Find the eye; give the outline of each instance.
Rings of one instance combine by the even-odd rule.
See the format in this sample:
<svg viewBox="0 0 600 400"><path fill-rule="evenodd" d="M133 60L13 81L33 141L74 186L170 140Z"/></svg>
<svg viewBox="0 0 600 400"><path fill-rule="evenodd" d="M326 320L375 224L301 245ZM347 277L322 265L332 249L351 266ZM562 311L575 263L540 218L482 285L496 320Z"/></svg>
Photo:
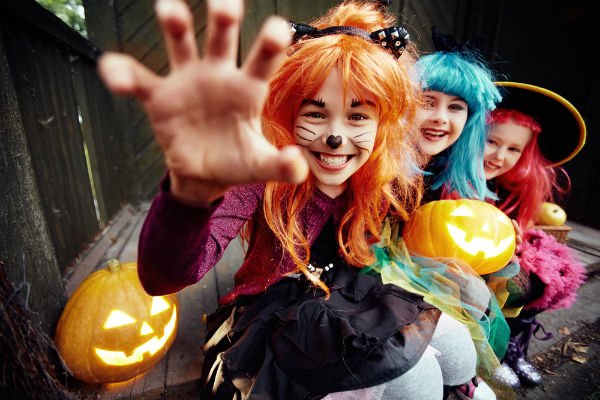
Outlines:
<svg viewBox="0 0 600 400"><path fill-rule="evenodd" d="M357 121L370 119L369 118L367 115L358 113L354 113L350 115L349 119L352 120Z"/></svg>
<svg viewBox="0 0 600 400"><path fill-rule="evenodd" d="M466 105L464 105L459 103L449 104L449 109L453 111L462 111L467 109Z"/></svg>
<svg viewBox="0 0 600 400"><path fill-rule="evenodd" d="M496 145L496 141L493 139L488 138L486 141L487 144L492 145Z"/></svg>
<svg viewBox="0 0 600 400"><path fill-rule="evenodd" d="M136 320L127 314L121 311L117 310L113 310L105 322L103 329L109 329L117 327L131 324L136 322Z"/></svg>
<svg viewBox="0 0 600 400"><path fill-rule="evenodd" d="M302 114L303 116L308 118L323 119L325 118L325 115L323 113L316 111L310 111L308 112L304 112L306 113Z"/></svg>
<svg viewBox="0 0 600 400"><path fill-rule="evenodd" d="M153 316L163 312L169 309L170 307L169 303L162 297L153 297L151 309L151 313L149 313Z"/></svg>
<svg viewBox="0 0 600 400"><path fill-rule="evenodd" d="M521 153L521 149L516 147L510 147L509 150L510 152L517 153Z"/></svg>
<svg viewBox="0 0 600 400"><path fill-rule="evenodd" d="M458 217L473 217L474 215L473 210L469 207L465 205L460 205L460 206L453 210L450 214L451 216Z"/></svg>

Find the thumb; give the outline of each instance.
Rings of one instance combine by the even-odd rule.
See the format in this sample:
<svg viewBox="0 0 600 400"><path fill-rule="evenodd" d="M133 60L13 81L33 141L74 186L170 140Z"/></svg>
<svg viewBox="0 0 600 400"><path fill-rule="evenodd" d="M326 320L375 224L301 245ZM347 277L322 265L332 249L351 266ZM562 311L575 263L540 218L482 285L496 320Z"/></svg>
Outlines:
<svg viewBox="0 0 600 400"><path fill-rule="evenodd" d="M275 152L268 156L263 161L260 173L261 177L265 180L271 180L296 184L302 183L308 177L309 169L308 164L300 149L296 146L287 146L280 150Z"/></svg>

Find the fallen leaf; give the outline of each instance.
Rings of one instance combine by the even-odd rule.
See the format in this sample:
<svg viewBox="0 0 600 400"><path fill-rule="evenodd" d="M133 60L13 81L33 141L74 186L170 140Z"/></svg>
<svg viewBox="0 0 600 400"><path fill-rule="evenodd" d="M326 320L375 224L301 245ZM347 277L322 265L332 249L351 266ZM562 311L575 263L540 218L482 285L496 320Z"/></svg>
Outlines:
<svg viewBox="0 0 600 400"><path fill-rule="evenodd" d="M576 355L572 355L574 356L571 356L571 359L576 362L581 364L585 364L587 361L588 360L584 357Z"/></svg>
<svg viewBox="0 0 600 400"><path fill-rule="evenodd" d="M572 347L575 352L580 353L587 353L588 349L588 346L582 345L577 345L573 344Z"/></svg>
<svg viewBox="0 0 600 400"><path fill-rule="evenodd" d="M571 333L568 327L564 326L560 328L559 328L558 332L562 335L570 335Z"/></svg>

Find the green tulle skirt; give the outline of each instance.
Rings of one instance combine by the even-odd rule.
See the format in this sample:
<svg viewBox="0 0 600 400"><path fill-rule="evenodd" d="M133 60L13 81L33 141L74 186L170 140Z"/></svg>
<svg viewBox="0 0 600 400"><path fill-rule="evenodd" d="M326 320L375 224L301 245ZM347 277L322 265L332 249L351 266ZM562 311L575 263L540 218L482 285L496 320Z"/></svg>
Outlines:
<svg viewBox="0 0 600 400"><path fill-rule="evenodd" d="M409 254L397 226L386 222L383 229L381 241L372 247L378 260L364 271L375 271L380 274L384 283L391 283L413 293L423 296L425 301L467 326L470 332L478 354L478 369L481 375L491 376L500 365L499 359L505 355L510 335L510 330L500 308L509 296L505 286L509 278L517 274L519 270L518 264L511 264L491 276L481 277L466 263L456 259L428 258Z"/></svg>

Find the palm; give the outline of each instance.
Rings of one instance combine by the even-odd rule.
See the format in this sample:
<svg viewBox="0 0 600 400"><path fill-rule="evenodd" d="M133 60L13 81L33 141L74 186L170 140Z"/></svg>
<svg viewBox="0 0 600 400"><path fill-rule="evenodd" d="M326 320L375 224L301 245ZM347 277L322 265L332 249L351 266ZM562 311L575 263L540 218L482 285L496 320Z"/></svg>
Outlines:
<svg viewBox="0 0 600 400"><path fill-rule="evenodd" d="M248 77L242 70L230 70L223 73L206 61L196 61L166 79L145 103L158 142L163 149L167 166L170 170L183 176L197 178L229 184L250 182L261 178L257 171L264 162L276 154L276 149L266 141L261 131L260 116L264 97L266 93L266 82Z"/></svg>

